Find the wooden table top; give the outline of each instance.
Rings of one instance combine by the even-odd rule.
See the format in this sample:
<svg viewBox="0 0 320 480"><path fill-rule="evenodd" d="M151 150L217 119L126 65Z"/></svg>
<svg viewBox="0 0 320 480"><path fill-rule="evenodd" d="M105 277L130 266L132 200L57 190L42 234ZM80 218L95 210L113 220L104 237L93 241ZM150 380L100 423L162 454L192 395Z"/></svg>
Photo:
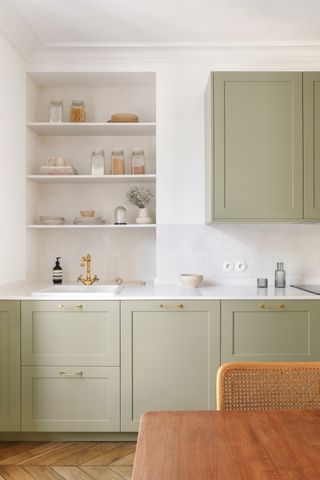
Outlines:
<svg viewBox="0 0 320 480"><path fill-rule="evenodd" d="M281 480L320 480L320 410L309 411L293 410L291 411L244 412L209 411L149 412L143 415L140 426L132 480Z"/></svg>

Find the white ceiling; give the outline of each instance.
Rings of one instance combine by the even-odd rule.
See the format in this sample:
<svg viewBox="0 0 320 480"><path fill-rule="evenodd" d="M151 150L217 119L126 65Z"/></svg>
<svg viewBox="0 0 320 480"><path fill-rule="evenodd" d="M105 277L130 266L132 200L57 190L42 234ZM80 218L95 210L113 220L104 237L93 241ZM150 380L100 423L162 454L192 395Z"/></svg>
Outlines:
<svg viewBox="0 0 320 480"><path fill-rule="evenodd" d="M123 42L127 44L135 42L148 43L187 43L197 44L201 43L254 44L287 44L320 43L320 0L142 0L10 0L11 7L15 7L39 39L42 45L74 43L83 44Z"/></svg>

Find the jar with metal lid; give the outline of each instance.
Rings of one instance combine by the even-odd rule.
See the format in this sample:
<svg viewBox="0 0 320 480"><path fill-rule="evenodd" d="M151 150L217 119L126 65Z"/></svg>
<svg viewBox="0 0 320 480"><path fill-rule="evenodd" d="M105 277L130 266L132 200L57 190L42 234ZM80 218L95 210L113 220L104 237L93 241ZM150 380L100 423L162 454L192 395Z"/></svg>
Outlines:
<svg viewBox="0 0 320 480"><path fill-rule="evenodd" d="M63 104L62 100L54 99L53 98L50 102L49 107L49 123L62 123L63 117Z"/></svg>
<svg viewBox="0 0 320 480"><path fill-rule="evenodd" d="M74 123L86 122L85 121L86 114L85 109L85 105L84 101L80 100L73 100L72 103L70 111L70 121Z"/></svg>
<svg viewBox="0 0 320 480"><path fill-rule="evenodd" d="M114 175L123 175L125 171L124 164L124 150L120 149L114 149L112 150L111 161L111 174Z"/></svg>
<svg viewBox="0 0 320 480"><path fill-rule="evenodd" d="M132 153L131 162L131 168L132 174L144 174L145 172L145 159L144 150L142 149L134 149Z"/></svg>
<svg viewBox="0 0 320 480"><path fill-rule="evenodd" d="M125 207L123 206L119 206L115 209L114 214L114 224L117 225L123 225L127 224L127 211Z"/></svg>
<svg viewBox="0 0 320 480"><path fill-rule="evenodd" d="M105 161L104 150L100 149L95 149L97 150L93 150L91 158L91 174L96 176L103 175L104 175L104 167Z"/></svg>

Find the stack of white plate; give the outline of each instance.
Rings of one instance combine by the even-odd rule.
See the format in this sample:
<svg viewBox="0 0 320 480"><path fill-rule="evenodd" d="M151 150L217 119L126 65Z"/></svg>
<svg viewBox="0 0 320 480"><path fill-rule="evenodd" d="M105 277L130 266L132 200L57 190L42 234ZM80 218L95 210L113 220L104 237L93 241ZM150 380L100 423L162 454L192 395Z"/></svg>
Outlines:
<svg viewBox="0 0 320 480"><path fill-rule="evenodd" d="M73 221L73 224L80 225L101 225L106 223L105 220L104 220L100 217L92 216L94 217L75 217Z"/></svg>
<svg viewBox="0 0 320 480"><path fill-rule="evenodd" d="M65 224L65 218L60 216L41 216L39 217L40 221L40 224L47 225L61 225Z"/></svg>

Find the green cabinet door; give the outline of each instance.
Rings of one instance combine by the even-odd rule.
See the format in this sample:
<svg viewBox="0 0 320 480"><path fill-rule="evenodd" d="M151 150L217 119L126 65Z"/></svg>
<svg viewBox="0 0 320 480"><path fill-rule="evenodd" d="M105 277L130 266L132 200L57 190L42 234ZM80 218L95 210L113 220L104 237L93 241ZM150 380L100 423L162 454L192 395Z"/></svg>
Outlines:
<svg viewBox="0 0 320 480"><path fill-rule="evenodd" d="M302 150L302 73L290 72L286 73L258 72L219 72L211 74L206 94L206 221L287 221L303 219Z"/></svg>
<svg viewBox="0 0 320 480"><path fill-rule="evenodd" d="M320 304L319 300L303 301L282 301L248 301L243 300L239 301L221 301L221 363L236 361L320 361Z"/></svg>
<svg viewBox="0 0 320 480"><path fill-rule="evenodd" d="M0 431L20 431L20 301L0 301Z"/></svg>
<svg viewBox="0 0 320 480"><path fill-rule="evenodd" d="M215 408L215 379L220 359L220 301L182 301L125 301L121 303L121 431L138 431L140 417L146 410L203 410Z"/></svg>
<svg viewBox="0 0 320 480"><path fill-rule="evenodd" d="M311 220L320 219L320 72L303 73L303 93L304 99L303 103L304 119L304 212L305 218Z"/></svg>

